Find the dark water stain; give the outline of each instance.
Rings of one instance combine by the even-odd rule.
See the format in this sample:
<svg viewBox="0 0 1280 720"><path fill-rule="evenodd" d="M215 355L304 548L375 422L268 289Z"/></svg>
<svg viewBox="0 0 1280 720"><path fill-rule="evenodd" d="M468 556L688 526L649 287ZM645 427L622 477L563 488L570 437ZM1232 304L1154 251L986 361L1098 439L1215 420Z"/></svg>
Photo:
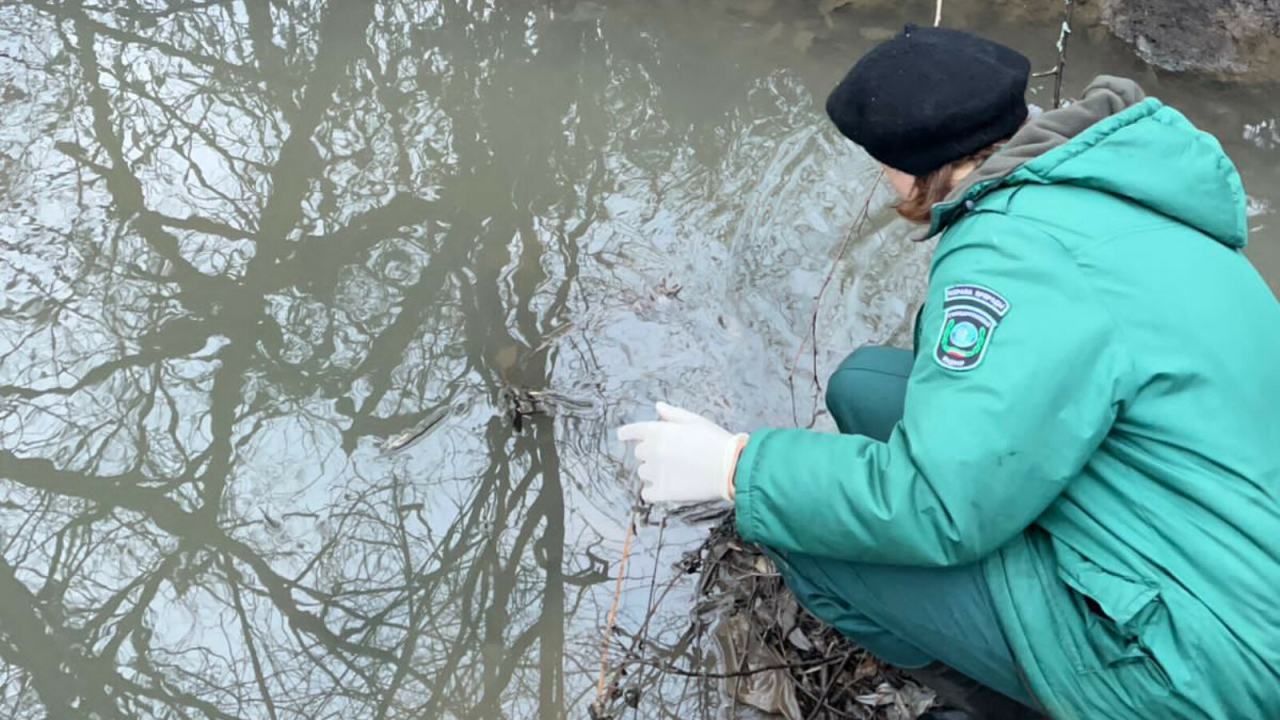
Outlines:
<svg viewBox="0 0 1280 720"><path fill-rule="evenodd" d="M0 7L0 565L0 715L7 717L410 718L583 717L594 692L603 626L634 488L611 430L661 397L702 410L736 428L793 422L788 375L808 327L813 295L869 189L875 168L826 126L818 101L858 54L909 19L927 21L933 3L912 3L891 12L774 2L337 2L305 1L100 4L30 0ZM1274 90L1153 72L1107 35L1081 30L1073 45L1068 93L1099 71L1133 75L1219 136L1243 170L1255 213L1254 259L1274 282L1280 273L1274 212L1280 193ZM883 189L873 199L869 234L853 244L820 312L818 378L862 342L908 342L929 248L909 243ZM653 585L706 528L674 521L660 542L647 524L637 537L619 615L620 634L640 627ZM639 716L707 716L719 701L708 683L647 675L629 685ZM954 21L1014 43L1047 68L1055 56L1053 23L984 17L979 3L953 1ZM685 627L693 580L677 585L646 632L658 646ZM801 421L812 415L814 367L796 371ZM510 396L546 403L512 427Z"/></svg>

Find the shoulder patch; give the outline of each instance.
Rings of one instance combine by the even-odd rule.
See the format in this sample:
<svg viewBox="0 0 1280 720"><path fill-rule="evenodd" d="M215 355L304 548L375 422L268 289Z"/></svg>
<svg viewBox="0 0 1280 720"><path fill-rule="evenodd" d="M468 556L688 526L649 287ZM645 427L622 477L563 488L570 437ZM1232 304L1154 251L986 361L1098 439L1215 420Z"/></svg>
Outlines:
<svg viewBox="0 0 1280 720"><path fill-rule="evenodd" d="M984 287L966 284L946 287L944 299L944 317L934 353L935 361L943 368L957 372L972 370L981 364L991 340L991 336L1010 309L1010 304L999 293Z"/></svg>

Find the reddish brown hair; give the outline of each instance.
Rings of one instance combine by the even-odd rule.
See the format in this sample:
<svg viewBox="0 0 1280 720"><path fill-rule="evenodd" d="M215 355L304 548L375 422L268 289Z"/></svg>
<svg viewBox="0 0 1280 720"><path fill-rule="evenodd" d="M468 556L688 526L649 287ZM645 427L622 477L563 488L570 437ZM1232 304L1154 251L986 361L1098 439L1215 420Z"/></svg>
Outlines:
<svg viewBox="0 0 1280 720"><path fill-rule="evenodd" d="M897 212L907 220L922 224L929 224L931 220L931 212L934 205L943 201L954 188L952 178L956 170L967 165L979 166L997 152L1006 141L1002 140L972 154L954 161L925 175L916 177L909 197L901 202L896 207Z"/></svg>

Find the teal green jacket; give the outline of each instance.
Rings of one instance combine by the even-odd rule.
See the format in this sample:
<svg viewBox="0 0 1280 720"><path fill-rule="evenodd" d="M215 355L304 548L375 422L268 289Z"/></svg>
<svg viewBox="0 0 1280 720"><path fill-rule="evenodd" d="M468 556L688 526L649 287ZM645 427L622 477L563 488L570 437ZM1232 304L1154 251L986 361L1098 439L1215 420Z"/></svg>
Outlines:
<svg viewBox="0 0 1280 720"><path fill-rule="evenodd" d="M1245 256L1246 198L1238 174L1217 141L1128 81L1104 77L1096 80L1079 103L1034 119L934 211L933 231L942 233L934 257L903 418L888 441L791 429L755 432L740 458L735 480L737 523L743 538L788 551L861 562L925 566L982 563L1005 633L1033 691L1053 718L1280 718L1280 305Z"/></svg>

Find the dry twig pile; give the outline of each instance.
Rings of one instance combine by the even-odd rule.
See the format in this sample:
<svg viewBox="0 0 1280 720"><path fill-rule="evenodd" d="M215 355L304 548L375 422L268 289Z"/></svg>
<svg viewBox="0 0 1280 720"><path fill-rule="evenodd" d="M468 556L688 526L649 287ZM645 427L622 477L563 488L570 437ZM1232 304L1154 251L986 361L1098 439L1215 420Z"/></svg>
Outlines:
<svg viewBox="0 0 1280 720"><path fill-rule="evenodd" d="M748 707L792 720L823 718L867 720L912 720L933 705L934 694L878 660L801 608L767 556L756 546L746 543L738 536L731 513L726 511L699 548L687 554L676 568L677 575L651 595L648 617L638 633L630 634L631 646L613 667L611 681L592 711L593 718L619 718L640 700L640 687L670 674L718 682L722 694L731 705L729 718ZM645 642L646 628L677 579L700 572L694 618L684 636L671 645L660 647ZM713 672L671 661L673 657L691 658L694 646L714 646L718 668Z"/></svg>

